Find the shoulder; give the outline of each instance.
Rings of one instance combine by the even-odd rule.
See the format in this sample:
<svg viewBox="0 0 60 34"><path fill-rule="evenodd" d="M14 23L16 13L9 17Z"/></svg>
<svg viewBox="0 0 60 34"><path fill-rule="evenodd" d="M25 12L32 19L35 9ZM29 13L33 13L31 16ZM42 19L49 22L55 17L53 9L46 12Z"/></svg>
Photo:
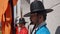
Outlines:
<svg viewBox="0 0 60 34"><path fill-rule="evenodd" d="M24 27L20 30L24 31L28 31L26 27Z"/></svg>
<svg viewBox="0 0 60 34"><path fill-rule="evenodd" d="M27 33L28 33L28 29L25 27L21 29L20 32Z"/></svg>
<svg viewBox="0 0 60 34"><path fill-rule="evenodd" d="M47 27L41 27L41 29L40 27L36 33L37 34L50 34L50 33Z"/></svg>

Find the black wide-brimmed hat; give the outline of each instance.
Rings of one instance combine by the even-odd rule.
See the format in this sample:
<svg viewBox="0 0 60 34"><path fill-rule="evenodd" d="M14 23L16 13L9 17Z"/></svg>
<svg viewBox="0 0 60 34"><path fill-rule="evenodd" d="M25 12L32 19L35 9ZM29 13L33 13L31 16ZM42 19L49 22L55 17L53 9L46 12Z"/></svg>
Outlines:
<svg viewBox="0 0 60 34"><path fill-rule="evenodd" d="M37 13L42 12L48 13L53 11L53 9L45 9L43 3L40 1L36 1L32 2L30 6L30 11L32 11L24 15L24 17L29 17L31 13L36 13L39 12Z"/></svg>
<svg viewBox="0 0 60 34"><path fill-rule="evenodd" d="M24 18L20 18L19 21L19 23L17 24L27 23Z"/></svg>

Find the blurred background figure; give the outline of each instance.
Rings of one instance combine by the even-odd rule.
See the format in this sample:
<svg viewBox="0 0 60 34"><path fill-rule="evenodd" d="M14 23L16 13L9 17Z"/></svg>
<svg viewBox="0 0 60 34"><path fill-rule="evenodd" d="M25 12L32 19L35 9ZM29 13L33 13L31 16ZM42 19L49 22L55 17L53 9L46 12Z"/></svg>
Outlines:
<svg viewBox="0 0 60 34"><path fill-rule="evenodd" d="M28 30L25 26L25 25L27 22L26 23L24 18L20 18L19 21L20 22L16 24L16 34L28 34Z"/></svg>

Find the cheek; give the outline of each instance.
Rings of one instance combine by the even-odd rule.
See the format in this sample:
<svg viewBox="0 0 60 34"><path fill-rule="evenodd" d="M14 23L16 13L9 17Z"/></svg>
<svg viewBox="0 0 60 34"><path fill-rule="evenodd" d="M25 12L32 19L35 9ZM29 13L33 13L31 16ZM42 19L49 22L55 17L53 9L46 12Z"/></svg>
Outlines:
<svg viewBox="0 0 60 34"><path fill-rule="evenodd" d="M37 19L38 18L34 17L29 19L31 19L31 21L35 22Z"/></svg>

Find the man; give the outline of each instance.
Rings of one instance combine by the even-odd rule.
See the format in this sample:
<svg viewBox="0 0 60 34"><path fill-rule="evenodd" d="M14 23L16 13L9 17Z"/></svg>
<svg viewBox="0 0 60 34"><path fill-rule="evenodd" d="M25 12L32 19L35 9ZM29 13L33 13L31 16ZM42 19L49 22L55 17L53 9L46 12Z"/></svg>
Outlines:
<svg viewBox="0 0 60 34"><path fill-rule="evenodd" d="M31 12L26 14L26 15L23 16L25 17L29 17L30 15L31 24L34 24L35 25L33 29L32 34L50 34L50 32L46 26L46 22L45 22L47 14L48 13L54 10L52 9L45 9L43 3L40 1L35 1L31 3L30 8Z"/></svg>
<svg viewBox="0 0 60 34"><path fill-rule="evenodd" d="M19 21L18 25L19 24L18 28L17 26L16 29L16 34L28 34L28 31L26 27L25 26L26 23L24 18L20 18Z"/></svg>

